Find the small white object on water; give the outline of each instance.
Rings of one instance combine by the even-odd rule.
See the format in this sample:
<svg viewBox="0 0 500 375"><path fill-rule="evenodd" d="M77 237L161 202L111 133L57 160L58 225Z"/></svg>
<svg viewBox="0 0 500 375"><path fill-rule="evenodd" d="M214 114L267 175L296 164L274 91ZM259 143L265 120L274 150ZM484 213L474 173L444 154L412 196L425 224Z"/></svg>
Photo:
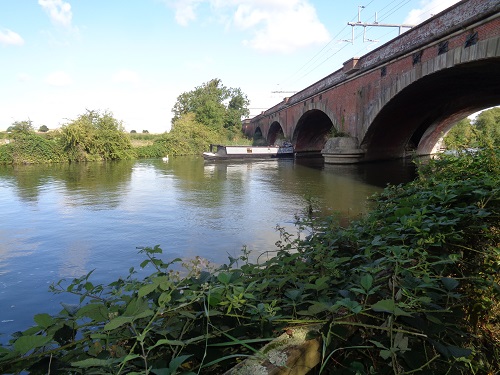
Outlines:
<svg viewBox="0 0 500 375"><path fill-rule="evenodd" d="M166 156L161 159L165 162L166 162L170 159L169 158L167 154Z"/></svg>

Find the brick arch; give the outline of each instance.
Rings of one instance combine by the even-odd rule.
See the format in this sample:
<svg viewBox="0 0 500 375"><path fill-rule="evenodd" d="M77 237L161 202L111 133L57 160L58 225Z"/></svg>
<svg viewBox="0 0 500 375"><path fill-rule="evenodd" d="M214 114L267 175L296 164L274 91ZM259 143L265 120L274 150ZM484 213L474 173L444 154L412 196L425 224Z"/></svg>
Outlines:
<svg viewBox="0 0 500 375"><path fill-rule="evenodd" d="M270 126L267 135L267 140L268 144L272 145L277 143L277 141L283 140L286 138L284 133L284 129L278 121L274 121Z"/></svg>
<svg viewBox="0 0 500 375"><path fill-rule="evenodd" d="M338 130L331 118L323 111L316 109L309 109L304 112L296 124L292 138L292 142L297 152L320 152L328 138Z"/></svg>
<svg viewBox="0 0 500 375"><path fill-rule="evenodd" d="M420 155L431 154L437 143L457 121L477 111L500 104L500 76L498 72L500 68L500 58L498 48L493 56L480 56L460 46L443 55L439 55L427 61L425 66L418 66L398 77L385 90L365 121L368 126L362 138L361 147L366 150L365 160L403 157L409 152L415 152ZM486 53L488 44L500 45L500 37L483 41L483 47L476 47Z"/></svg>

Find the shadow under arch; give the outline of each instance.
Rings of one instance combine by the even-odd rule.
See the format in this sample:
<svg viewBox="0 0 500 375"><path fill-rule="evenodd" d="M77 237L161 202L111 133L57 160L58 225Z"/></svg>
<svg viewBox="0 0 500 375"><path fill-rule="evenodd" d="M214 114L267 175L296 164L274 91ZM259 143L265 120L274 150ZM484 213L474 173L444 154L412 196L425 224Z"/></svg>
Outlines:
<svg viewBox="0 0 500 375"><path fill-rule="evenodd" d="M275 144L280 140L284 140L285 138L284 132L282 126L276 121L274 121L270 126L267 138L268 144L271 145Z"/></svg>
<svg viewBox="0 0 500 375"><path fill-rule="evenodd" d="M404 157L410 152L414 152L420 155L430 154L440 139L460 120L475 112L500 104L500 58L495 58L476 61L456 66L427 75L407 86L387 102L375 117L368 129L361 143L361 147L366 151L365 160L375 160L399 158Z"/></svg>
<svg viewBox="0 0 500 375"><path fill-rule="evenodd" d="M299 120L295 129L292 139L296 152L303 153L320 153L329 137L333 129L335 130L333 122L325 112L317 109L313 109L304 113Z"/></svg>

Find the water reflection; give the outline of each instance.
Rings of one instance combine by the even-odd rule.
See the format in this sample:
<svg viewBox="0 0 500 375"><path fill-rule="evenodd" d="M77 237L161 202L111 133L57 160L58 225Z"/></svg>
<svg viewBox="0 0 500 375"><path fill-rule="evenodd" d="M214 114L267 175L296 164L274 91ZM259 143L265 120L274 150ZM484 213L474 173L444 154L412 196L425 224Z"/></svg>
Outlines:
<svg viewBox="0 0 500 375"><path fill-rule="evenodd" d="M0 179L6 187L11 187L20 200L26 203L35 204L39 201L39 196L44 193L48 186L56 186L62 183L63 185L58 187L59 192L63 192L67 198L64 204L70 206L86 206L90 209L97 210L116 207L120 202L123 188L129 183L135 161L121 161L119 162L103 162L71 164L37 165L7 166L0 166Z"/></svg>

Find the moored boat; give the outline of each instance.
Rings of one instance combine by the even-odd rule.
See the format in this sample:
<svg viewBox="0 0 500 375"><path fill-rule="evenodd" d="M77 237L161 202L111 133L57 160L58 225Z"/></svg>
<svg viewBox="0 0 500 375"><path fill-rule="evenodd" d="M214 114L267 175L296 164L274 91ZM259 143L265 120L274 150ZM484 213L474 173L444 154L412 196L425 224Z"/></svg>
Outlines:
<svg viewBox="0 0 500 375"><path fill-rule="evenodd" d="M208 160L227 159L242 159L251 158L256 159L279 158L290 158L294 156L294 150L292 144L286 142L281 146L276 145L270 146L236 146L220 145L210 144L210 152L204 152L203 157Z"/></svg>

